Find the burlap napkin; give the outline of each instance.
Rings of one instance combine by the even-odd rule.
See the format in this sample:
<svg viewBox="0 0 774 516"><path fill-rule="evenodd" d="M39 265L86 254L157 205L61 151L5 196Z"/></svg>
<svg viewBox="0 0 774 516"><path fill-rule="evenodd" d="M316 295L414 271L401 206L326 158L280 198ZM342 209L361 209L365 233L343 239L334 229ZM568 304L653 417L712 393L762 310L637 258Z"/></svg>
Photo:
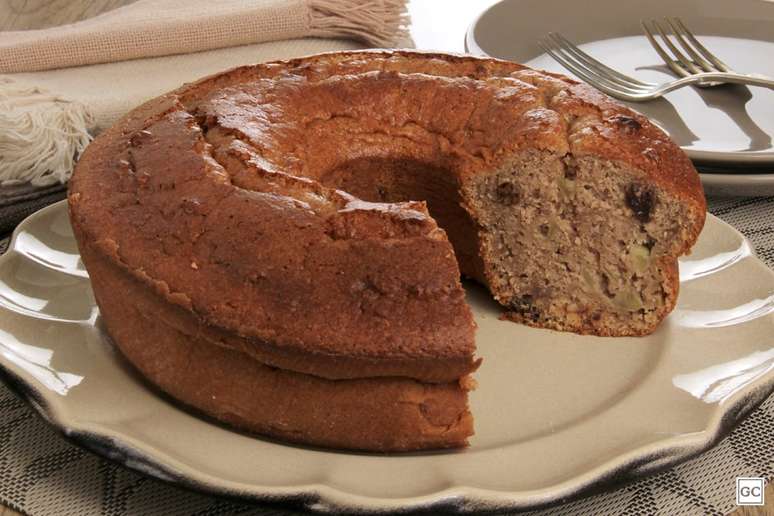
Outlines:
<svg viewBox="0 0 774 516"><path fill-rule="evenodd" d="M129 5L77 23L50 29L6 32L0 42L0 73L28 72L149 57L189 53L261 42L308 37L341 37L358 40L373 46L391 46L405 28L404 2L400 0L220 0L140 0Z"/></svg>
<svg viewBox="0 0 774 516"><path fill-rule="evenodd" d="M402 46L406 41L406 0L140 0L129 5L77 23L41 30L0 32L0 82L0 186L26 182L35 187L67 182L72 170L74 160L92 136L112 124L122 115L142 102L193 80L234 66L323 52L375 46Z"/></svg>

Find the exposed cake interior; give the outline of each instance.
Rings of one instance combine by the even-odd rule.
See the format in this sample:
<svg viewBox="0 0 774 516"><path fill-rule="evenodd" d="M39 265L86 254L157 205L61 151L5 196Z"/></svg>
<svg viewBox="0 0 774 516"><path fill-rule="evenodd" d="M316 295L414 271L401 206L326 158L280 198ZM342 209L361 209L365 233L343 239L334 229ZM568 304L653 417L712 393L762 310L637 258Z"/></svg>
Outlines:
<svg viewBox="0 0 774 516"><path fill-rule="evenodd" d="M377 202L425 200L432 215L447 232L455 250L463 274L487 284L495 298L506 308L508 319L554 329L612 335L648 333L672 307L673 291L678 288L675 255L679 255L680 236L686 216L679 202L660 202L666 194L641 181L642 173L617 163L588 157L582 158L532 150L513 157L506 165L477 176L463 189L464 200L451 178L456 176L432 164L403 159L357 159L323 175L320 179L329 186L342 189L364 199ZM487 265L478 258L477 240Z"/></svg>
<svg viewBox="0 0 774 516"><path fill-rule="evenodd" d="M476 178L467 198L482 229L483 244L491 269L486 272L490 288L498 301L509 308L509 317L518 321L556 329L612 335L648 333L671 308L678 284L675 255L679 255L679 236L685 216L677 202L661 202L666 194L642 182L642 174L619 164L594 158L559 157L549 153L529 152L520 156L498 171Z"/></svg>

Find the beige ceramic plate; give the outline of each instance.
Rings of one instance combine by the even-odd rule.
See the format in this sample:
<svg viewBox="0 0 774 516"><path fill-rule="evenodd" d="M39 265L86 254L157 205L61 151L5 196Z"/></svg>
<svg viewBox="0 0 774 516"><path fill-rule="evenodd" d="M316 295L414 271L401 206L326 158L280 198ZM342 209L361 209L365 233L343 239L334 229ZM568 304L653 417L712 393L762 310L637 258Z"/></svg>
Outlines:
<svg viewBox="0 0 774 516"><path fill-rule="evenodd" d="M535 329L498 320L498 308L480 287L467 287L479 326L478 345L485 362L476 376L480 387L471 395L477 433L466 451L392 455L356 454L292 446L245 435L195 416L149 388L114 351L104 333L70 229L64 202L34 214L18 228L10 250L0 261L0 372L53 424L78 443L149 474L205 490L263 500L286 501L312 509L387 512L430 507L463 511L533 507L558 501L603 483L642 475L697 454L714 444L774 389L774 273L753 256L749 245L739 233L710 215L693 255L681 262L681 292L678 307L654 335L646 338L595 338Z"/></svg>
<svg viewBox="0 0 774 516"><path fill-rule="evenodd" d="M568 74L567 70L543 52L536 42L550 32L560 32L595 57L621 72L654 82L666 82L674 78L643 35L639 20L660 19L666 16L680 16L702 42L735 70L746 73L754 72L774 77L774 3L763 0L595 0L588 2L568 2L564 0L504 0L484 12L468 30L466 45L471 52L522 62L532 67ZM774 164L774 90L728 86L701 89L692 87L679 89L656 101L629 104L657 122L697 163L708 164L762 166L771 169Z"/></svg>
<svg viewBox="0 0 774 516"><path fill-rule="evenodd" d="M742 170L729 167L717 166L719 167L702 167L698 168L704 190L708 196L730 196L763 197L774 196L774 172L764 173L749 173L749 169Z"/></svg>

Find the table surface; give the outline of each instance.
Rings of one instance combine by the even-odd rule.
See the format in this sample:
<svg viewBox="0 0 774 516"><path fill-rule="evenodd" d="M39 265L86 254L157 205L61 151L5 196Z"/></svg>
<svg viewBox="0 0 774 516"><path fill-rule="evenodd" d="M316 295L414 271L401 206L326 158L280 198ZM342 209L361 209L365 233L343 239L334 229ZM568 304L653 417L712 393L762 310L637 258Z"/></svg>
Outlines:
<svg viewBox="0 0 774 516"><path fill-rule="evenodd" d="M443 24L437 23L438 4L430 0L409 0L409 10L412 20L411 35L417 48L458 52L464 51L464 33L475 16L497 0L448 0L444 3ZM59 0L18 0L11 2L0 2L0 30L13 30L42 28L74 22L129 3L136 0L70 0L66 2ZM766 507L742 507L734 512L734 516L774 516L774 483L770 483L765 490ZM21 516L17 512L0 504L0 516Z"/></svg>

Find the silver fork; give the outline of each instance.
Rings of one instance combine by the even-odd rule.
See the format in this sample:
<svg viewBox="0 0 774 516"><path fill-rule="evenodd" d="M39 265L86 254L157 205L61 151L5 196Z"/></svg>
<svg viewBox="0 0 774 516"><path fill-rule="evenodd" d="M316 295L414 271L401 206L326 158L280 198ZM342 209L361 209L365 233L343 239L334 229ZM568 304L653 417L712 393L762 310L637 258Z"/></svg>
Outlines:
<svg viewBox="0 0 774 516"><path fill-rule="evenodd" d="M774 79L755 75L742 74L726 71L716 71L692 73L675 80L661 84L643 81L623 74L605 65L582 50L558 33L549 33L546 37L538 42L545 52L581 79L611 96L624 100L636 102L652 100L676 89L689 85L708 85L712 83L733 83L765 87L774 89Z"/></svg>

